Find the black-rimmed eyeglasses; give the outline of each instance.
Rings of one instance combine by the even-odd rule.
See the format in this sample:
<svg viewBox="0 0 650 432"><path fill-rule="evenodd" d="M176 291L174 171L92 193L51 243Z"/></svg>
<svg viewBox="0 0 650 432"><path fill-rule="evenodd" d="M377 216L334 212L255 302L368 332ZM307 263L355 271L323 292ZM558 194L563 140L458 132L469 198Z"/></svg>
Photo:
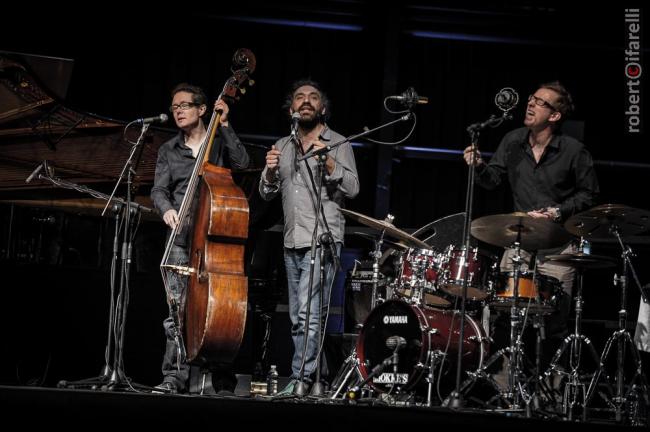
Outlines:
<svg viewBox="0 0 650 432"><path fill-rule="evenodd" d="M169 107L169 111L173 113L175 111L178 109L185 111L191 108L192 107L200 105L201 104L190 102L183 102L179 104L174 104Z"/></svg>
<svg viewBox="0 0 650 432"><path fill-rule="evenodd" d="M529 95L528 99L529 103L532 99L537 106L542 106L550 109L554 111L557 111L557 109L547 101L532 94L530 95Z"/></svg>

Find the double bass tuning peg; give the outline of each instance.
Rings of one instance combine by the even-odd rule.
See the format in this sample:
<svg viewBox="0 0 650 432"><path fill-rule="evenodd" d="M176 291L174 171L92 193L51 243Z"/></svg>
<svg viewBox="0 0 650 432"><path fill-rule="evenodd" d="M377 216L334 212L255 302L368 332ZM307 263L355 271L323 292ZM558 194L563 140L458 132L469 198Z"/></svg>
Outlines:
<svg viewBox="0 0 650 432"><path fill-rule="evenodd" d="M255 81L251 79L249 79L248 82L249 85L252 86L255 84Z"/></svg>

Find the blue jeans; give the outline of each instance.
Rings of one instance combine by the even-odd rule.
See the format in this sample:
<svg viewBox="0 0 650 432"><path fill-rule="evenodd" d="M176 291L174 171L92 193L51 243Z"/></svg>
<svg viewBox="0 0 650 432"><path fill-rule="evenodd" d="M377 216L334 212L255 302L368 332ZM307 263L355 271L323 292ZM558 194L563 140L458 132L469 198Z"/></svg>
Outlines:
<svg viewBox="0 0 650 432"><path fill-rule="evenodd" d="M189 365L183 361L179 361L179 348L176 342L175 336L177 329L174 323L174 319L169 315L163 322L166 338L166 347L163 359L162 366L163 382L168 382L175 386L178 391L182 392L187 390L187 385L189 377ZM169 277L170 285L169 283L170 294L178 303L181 322L185 306L187 282L187 277L172 273ZM187 265L189 261L186 249L173 244L169 258L169 262L176 265Z"/></svg>
<svg viewBox="0 0 650 432"><path fill-rule="evenodd" d="M289 311L292 326L291 330L294 347L294 354L292 360L292 379L300 378L300 371L303 360L303 355L306 327L306 317L308 298L311 252L310 248L294 249L284 248L284 254L288 285ZM319 350L318 334L319 330L320 292L320 246L316 251L311 301L307 348L304 365L304 376L309 383L311 374L315 371L317 355ZM324 273L323 318L324 318L329 299L330 286L335 275L333 261L330 251L326 247ZM337 255L340 254L341 243L336 243ZM326 329L323 325L322 332Z"/></svg>

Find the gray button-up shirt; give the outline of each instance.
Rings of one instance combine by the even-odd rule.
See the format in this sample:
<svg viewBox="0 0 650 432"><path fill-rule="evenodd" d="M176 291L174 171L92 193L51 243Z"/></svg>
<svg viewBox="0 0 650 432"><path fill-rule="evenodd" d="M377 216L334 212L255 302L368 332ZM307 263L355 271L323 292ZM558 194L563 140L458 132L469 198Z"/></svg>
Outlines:
<svg viewBox="0 0 650 432"><path fill-rule="evenodd" d="M316 197L313 190L305 162L297 162L300 152L289 136L280 139L275 144L276 149L280 151L279 166L275 180L270 183L266 181L267 167L263 170L259 186L259 190L263 199L270 200L281 192L284 215L284 247L289 248L303 248L311 245L315 219ZM353 151L349 142L334 148L329 154L335 161L335 167L331 175L326 175L324 184L321 189L322 203L326 219L336 242L344 243L345 217L338 211L343 206L344 198L353 198L359 193L359 183ZM325 127L318 138L323 142L330 145L344 140L343 136ZM308 162L317 183L317 161L313 158L308 158ZM318 230L318 235L325 231L321 221Z"/></svg>

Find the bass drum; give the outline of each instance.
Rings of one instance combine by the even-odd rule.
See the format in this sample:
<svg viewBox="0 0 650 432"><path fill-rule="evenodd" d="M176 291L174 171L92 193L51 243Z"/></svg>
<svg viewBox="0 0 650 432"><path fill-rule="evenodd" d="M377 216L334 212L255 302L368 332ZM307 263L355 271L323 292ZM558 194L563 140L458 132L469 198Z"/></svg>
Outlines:
<svg viewBox="0 0 650 432"><path fill-rule="evenodd" d="M428 308L410 304L397 300L390 300L376 307L367 318L357 340L357 353L359 360L361 374L365 380L374 368L391 357L396 346L403 345L398 350L398 361L397 368L391 362L380 372L373 376L369 382L372 387L380 392L402 393L414 389L418 383L426 381L422 378L428 373L427 368L430 364L429 351L434 357L434 377L442 376L441 388L447 391L451 391L455 382L455 375L459 345L460 315L459 311ZM465 318L462 363L462 371L473 371L481 367L488 353L488 340L482 328L467 314Z"/></svg>

